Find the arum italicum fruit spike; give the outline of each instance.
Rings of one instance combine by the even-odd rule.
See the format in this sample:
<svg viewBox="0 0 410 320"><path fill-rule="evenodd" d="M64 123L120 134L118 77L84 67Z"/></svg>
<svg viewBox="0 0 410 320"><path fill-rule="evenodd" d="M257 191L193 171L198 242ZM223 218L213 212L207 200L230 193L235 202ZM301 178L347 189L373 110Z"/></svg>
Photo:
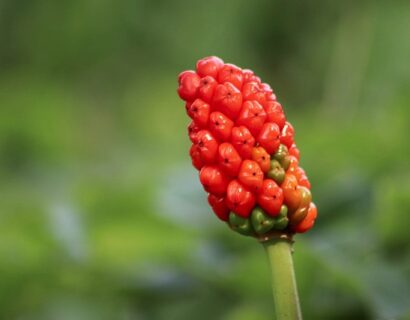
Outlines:
<svg viewBox="0 0 410 320"><path fill-rule="evenodd" d="M210 56L197 61L196 70L183 71L178 78L178 94L185 103L186 112L192 120L188 127L189 138L192 143L189 153L194 167L199 171L199 179L208 195L209 205L218 218L226 223L233 230L243 235L254 237L263 243L269 259L272 273L272 282L276 319L301 319L301 316L291 253L294 233L305 233L313 227L318 212L312 200L309 181L304 170L299 165L300 154L294 139L295 130L287 120L282 107L272 89L249 69L242 69L215 56Z"/></svg>

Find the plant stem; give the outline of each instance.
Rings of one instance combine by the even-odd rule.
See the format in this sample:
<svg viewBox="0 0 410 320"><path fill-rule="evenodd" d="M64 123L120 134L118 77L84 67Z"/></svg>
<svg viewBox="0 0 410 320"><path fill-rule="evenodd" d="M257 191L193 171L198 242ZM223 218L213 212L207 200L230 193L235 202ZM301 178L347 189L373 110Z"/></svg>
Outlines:
<svg viewBox="0 0 410 320"><path fill-rule="evenodd" d="M275 312L277 320L301 320L302 318L294 271L292 256L292 241L288 239L278 238L273 238L263 243L267 253L271 268L273 296Z"/></svg>

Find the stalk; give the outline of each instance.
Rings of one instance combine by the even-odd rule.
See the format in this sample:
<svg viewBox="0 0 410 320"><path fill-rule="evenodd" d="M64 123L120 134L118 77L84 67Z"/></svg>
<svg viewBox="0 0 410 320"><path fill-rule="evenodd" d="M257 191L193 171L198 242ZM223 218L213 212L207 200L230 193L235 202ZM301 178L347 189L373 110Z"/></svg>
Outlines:
<svg viewBox="0 0 410 320"><path fill-rule="evenodd" d="M276 319L279 320L301 320L302 318L294 271L292 256L292 240L287 238L275 238L262 242L267 253L271 269L273 296Z"/></svg>

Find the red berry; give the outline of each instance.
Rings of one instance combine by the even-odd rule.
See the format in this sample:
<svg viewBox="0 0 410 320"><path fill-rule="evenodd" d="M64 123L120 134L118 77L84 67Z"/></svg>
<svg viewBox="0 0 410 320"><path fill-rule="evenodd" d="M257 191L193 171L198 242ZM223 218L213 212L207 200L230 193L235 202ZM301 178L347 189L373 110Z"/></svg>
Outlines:
<svg viewBox="0 0 410 320"><path fill-rule="evenodd" d="M267 121L270 122L276 123L279 127L280 130L284 127L286 120L281 104L276 101L267 101L264 106L265 106L265 110L267 114Z"/></svg>
<svg viewBox="0 0 410 320"><path fill-rule="evenodd" d="M281 143L285 144L288 148L292 148L291 147L294 142L294 129L292 125L288 122L286 122L282 130L281 136L280 139Z"/></svg>
<svg viewBox="0 0 410 320"><path fill-rule="evenodd" d="M263 147L254 147L252 150L252 155L251 153L252 160L256 161L257 162L264 173L268 172L270 169L270 156Z"/></svg>
<svg viewBox="0 0 410 320"><path fill-rule="evenodd" d="M209 103L212 102L213 94L214 96L214 91L216 87L218 84L216 80L210 76L206 76L200 80L200 84L198 90L198 97L205 101Z"/></svg>
<svg viewBox="0 0 410 320"><path fill-rule="evenodd" d="M210 111L210 107L207 103L200 99L196 99L195 101L191 103L187 103L187 112L189 116L193 119L198 126L202 128L207 126L209 118Z"/></svg>
<svg viewBox="0 0 410 320"><path fill-rule="evenodd" d="M218 149L218 143L211 133L207 130L201 130L197 133L196 138L196 144L198 147L201 159L205 164L211 164L216 162L216 158Z"/></svg>
<svg viewBox="0 0 410 320"><path fill-rule="evenodd" d="M191 142L196 143L196 136L199 131L200 131L200 128L193 120L188 127L188 134L191 141Z"/></svg>
<svg viewBox="0 0 410 320"><path fill-rule="evenodd" d="M298 233L303 233L307 231L313 227L315 220L317 216L317 209L314 203L312 202L311 201L306 217L300 223L293 228L293 232L294 231Z"/></svg>
<svg viewBox="0 0 410 320"><path fill-rule="evenodd" d="M196 74L195 71L189 70L188 70L181 72L178 76L178 84L181 84L181 81L184 76L188 74Z"/></svg>
<svg viewBox="0 0 410 320"><path fill-rule="evenodd" d="M231 140L232 144L238 152L243 159L248 159L251 157L252 149L255 145L255 140L254 138L248 129L244 126L239 126L241 127L235 127L232 129Z"/></svg>
<svg viewBox="0 0 410 320"><path fill-rule="evenodd" d="M223 60L217 57L213 56L209 56L202 59L197 62L196 67L197 72L199 76L203 77L210 76L216 79L217 76L219 71L222 67L224 64Z"/></svg>
<svg viewBox="0 0 410 320"><path fill-rule="evenodd" d="M257 82L252 81L244 84L242 90L243 99L246 100L255 100L259 102L262 106L265 103L266 99L266 95L264 91Z"/></svg>
<svg viewBox="0 0 410 320"><path fill-rule="evenodd" d="M247 127L254 136L257 136L263 125L266 119L266 113L262 106L256 101L245 101L240 112L236 122L237 125L243 125Z"/></svg>
<svg viewBox="0 0 410 320"><path fill-rule="evenodd" d="M280 212L281 207L283 203L284 197L282 189L276 184L274 180L270 179L265 179L263 182L262 187L258 195L257 200L258 204L271 216L277 216Z"/></svg>
<svg viewBox="0 0 410 320"><path fill-rule="evenodd" d="M300 159L300 152L295 143L293 143L289 149L289 155L291 155L298 159L299 161Z"/></svg>
<svg viewBox="0 0 410 320"><path fill-rule="evenodd" d="M241 68L237 67L236 65L230 64L225 64L219 71L217 79L219 83L223 83L228 82L232 84L238 89L240 90L242 86L243 80L243 76Z"/></svg>
<svg viewBox="0 0 410 320"><path fill-rule="evenodd" d="M299 179L305 175L306 175L304 169L298 166L297 166L293 173L291 174L294 174L298 181L299 181Z"/></svg>
<svg viewBox="0 0 410 320"><path fill-rule="evenodd" d="M235 213L240 216L246 218L250 215L251 211L255 205L255 196L249 191L239 182L236 180L232 180L229 184L227 190L227 194L226 198L228 207Z"/></svg>
<svg viewBox="0 0 410 320"><path fill-rule="evenodd" d="M310 191L311 187L311 186L309 181L304 170L300 167L297 167L295 171L294 169L294 174L297 179L298 183L298 185L303 186L309 189Z"/></svg>
<svg viewBox="0 0 410 320"><path fill-rule="evenodd" d="M249 69L244 69L242 70L243 78L243 83L244 83L248 82L253 81L253 80L255 76L253 71Z"/></svg>
<svg viewBox="0 0 410 320"><path fill-rule="evenodd" d="M273 93L269 94L268 92L266 95L266 100L269 101L276 101L277 99L276 95Z"/></svg>
<svg viewBox="0 0 410 320"><path fill-rule="evenodd" d="M191 157L192 163L193 166L198 170L200 170L203 166L204 164L201 157L198 146L195 144L194 143L191 147L189 152Z"/></svg>
<svg viewBox="0 0 410 320"><path fill-rule="evenodd" d="M306 175L302 176L299 180L298 178L298 184L301 186L305 187L310 190L311 189L311 185L309 180L308 179Z"/></svg>
<svg viewBox="0 0 410 320"><path fill-rule="evenodd" d="M206 191L213 194L221 196L225 194L229 181L223 172L218 167L214 166L204 166L200 172L200 181Z"/></svg>
<svg viewBox="0 0 410 320"><path fill-rule="evenodd" d="M280 144L280 132L279 128L277 124L270 122L266 122L262 127L262 128L259 133L257 140L260 145L261 146L270 154L274 154L278 148Z"/></svg>
<svg viewBox="0 0 410 320"><path fill-rule="evenodd" d="M208 202L210 205L213 211L219 219L223 221L227 221L228 219L230 210L227 205L224 197L219 197L215 195L209 193L208 198Z"/></svg>
<svg viewBox="0 0 410 320"><path fill-rule="evenodd" d="M238 176L238 180L246 187L253 192L257 192L262 186L264 176L263 172L259 166L258 163L252 160L243 160Z"/></svg>
<svg viewBox="0 0 410 320"><path fill-rule="evenodd" d="M212 133L218 140L222 141L226 141L230 139L232 129L234 125L234 122L227 117L227 116L220 112L213 112L210 114L209 123L209 128Z"/></svg>
<svg viewBox="0 0 410 320"><path fill-rule="evenodd" d="M230 83L223 83L225 84L220 84L216 86L214 94L213 101L215 108L222 112L230 118L234 120L240 112L242 105L242 97L241 93L235 86Z"/></svg>
<svg viewBox="0 0 410 320"><path fill-rule="evenodd" d="M178 93L181 99L188 101L192 101L196 98L197 92L197 90L200 84L200 77L193 71L187 71L182 73L181 73L179 77L179 86L177 90Z"/></svg>
<svg viewBox="0 0 410 320"><path fill-rule="evenodd" d="M238 174L242 161L241 157L231 143L223 143L219 146L218 151L218 155L217 159L219 166L223 169L225 173L231 176L235 176Z"/></svg>
<svg viewBox="0 0 410 320"><path fill-rule="evenodd" d="M256 76L252 70L247 69L243 69L242 71L243 77L243 84L245 84L247 82L255 82L259 84L261 84L261 79L257 76Z"/></svg>
<svg viewBox="0 0 410 320"><path fill-rule="evenodd" d="M265 98L273 93L273 91L269 84L265 83L262 83L260 86L263 90L265 93Z"/></svg>

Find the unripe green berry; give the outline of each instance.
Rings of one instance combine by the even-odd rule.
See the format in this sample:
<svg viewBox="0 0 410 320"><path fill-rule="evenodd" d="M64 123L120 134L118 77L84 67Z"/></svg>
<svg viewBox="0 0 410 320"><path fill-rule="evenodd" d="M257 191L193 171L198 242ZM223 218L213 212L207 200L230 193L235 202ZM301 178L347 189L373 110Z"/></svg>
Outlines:
<svg viewBox="0 0 410 320"><path fill-rule="evenodd" d="M251 216L251 220L253 228L257 234L263 234L267 232L273 228L275 222L274 218L270 217L265 213L263 209L259 207L255 207L252 212Z"/></svg>
<svg viewBox="0 0 410 320"><path fill-rule="evenodd" d="M233 212L230 212L229 217L229 223L232 229L235 231L244 235L251 235L252 233L251 223L250 223L249 219L244 218L237 215Z"/></svg>
<svg viewBox="0 0 410 320"><path fill-rule="evenodd" d="M284 218L282 217L287 217L288 209L288 208L284 203L281 207L279 214L277 217L277 219Z"/></svg>
<svg viewBox="0 0 410 320"><path fill-rule="evenodd" d="M291 158L287 155L288 156L285 156L283 160L282 159L281 164L283 168L285 171L288 170L289 167L291 162L290 159Z"/></svg>
<svg viewBox="0 0 410 320"><path fill-rule="evenodd" d="M267 174L268 177L272 179L279 185L284 181L285 177L285 171L282 167L278 160L273 159L272 161L271 159L271 167Z"/></svg>
<svg viewBox="0 0 410 320"><path fill-rule="evenodd" d="M289 220L287 217L283 217L281 218L276 220L274 225L274 229L277 230L282 230L286 228L288 226Z"/></svg>
<svg viewBox="0 0 410 320"><path fill-rule="evenodd" d="M279 161L280 162L289 154L288 149L284 144L280 144L279 148L278 149L274 155L273 158Z"/></svg>

